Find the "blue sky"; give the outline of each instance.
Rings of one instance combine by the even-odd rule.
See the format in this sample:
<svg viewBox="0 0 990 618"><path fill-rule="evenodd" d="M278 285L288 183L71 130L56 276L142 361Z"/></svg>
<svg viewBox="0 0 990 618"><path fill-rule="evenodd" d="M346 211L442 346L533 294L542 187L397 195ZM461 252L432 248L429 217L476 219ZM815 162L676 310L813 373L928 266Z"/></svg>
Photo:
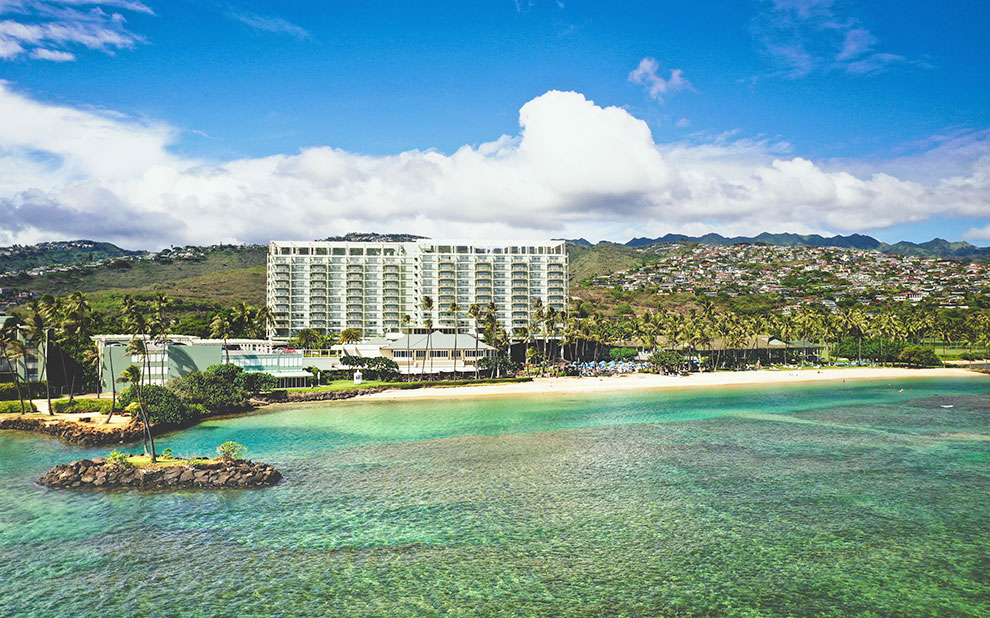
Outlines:
<svg viewBox="0 0 990 618"><path fill-rule="evenodd" d="M320 2L0 0L0 78L5 81L0 108L0 205L0 240L15 242L83 234L141 246L219 240L262 241L271 236L305 238L358 229L419 231L433 235L578 236L616 240L673 232L755 233L761 230L836 233L865 232L890 241L941 236L986 244L990 234L987 170L990 166L990 2L853 2L802 0L703 2Z"/></svg>

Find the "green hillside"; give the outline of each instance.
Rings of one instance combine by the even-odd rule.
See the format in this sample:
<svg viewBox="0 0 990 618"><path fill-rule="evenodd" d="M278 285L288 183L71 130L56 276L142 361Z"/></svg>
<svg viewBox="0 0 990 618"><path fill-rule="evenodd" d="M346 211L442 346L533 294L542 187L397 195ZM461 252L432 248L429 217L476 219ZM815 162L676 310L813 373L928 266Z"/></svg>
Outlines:
<svg viewBox="0 0 990 618"><path fill-rule="evenodd" d="M648 260L641 251L636 248L608 242L601 242L591 248L568 240L567 247L569 262L569 279L572 286L576 286L596 276L637 267L645 264Z"/></svg>
<svg viewBox="0 0 990 618"><path fill-rule="evenodd" d="M84 240L37 243L37 245L0 247L0 273L34 269L53 266L83 264L114 258L140 254L144 252L126 250L110 243Z"/></svg>
<svg viewBox="0 0 990 618"><path fill-rule="evenodd" d="M58 296L64 296L78 290L88 294L112 291L120 293L150 293L160 288L170 295L185 296L208 302L222 302L228 304L241 300L252 299L257 303L264 295L264 273L267 247L259 245L240 247L222 246L206 248L201 255L194 258L170 258L132 261L120 260L94 268L79 268L66 272L52 273L35 277L23 276L0 278L0 286Z"/></svg>
<svg viewBox="0 0 990 618"><path fill-rule="evenodd" d="M204 275L172 280L141 287L115 289L86 293L93 308L103 311L117 311L125 295L131 295L138 301L149 301L158 293L165 293L175 304L174 309L176 314L181 317L189 313L196 313L233 305L241 301L254 306L261 306L265 304L265 280L266 274L264 265L254 267L220 271Z"/></svg>

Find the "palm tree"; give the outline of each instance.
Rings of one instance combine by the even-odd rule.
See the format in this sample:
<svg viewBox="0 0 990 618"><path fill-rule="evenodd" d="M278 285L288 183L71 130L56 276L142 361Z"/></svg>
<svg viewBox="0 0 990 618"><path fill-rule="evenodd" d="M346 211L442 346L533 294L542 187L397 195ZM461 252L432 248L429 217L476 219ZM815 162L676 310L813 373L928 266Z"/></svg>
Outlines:
<svg viewBox="0 0 990 618"><path fill-rule="evenodd" d="M0 330L0 351L6 364L11 371L13 376L16 390L20 404L21 414L26 412L20 381L19 373L15 363L26 354L26 348L22 342L17 338L17 320L13 317L8 319Z"/></svg>
<svg viewBox="0 0 990 618"><path fill-rule="evenodd" d="M158 320L162 325L167 327L168 323L167 316L167 310L173 305L173 301L165 294L160 292L156 293L152 301L152 309Z"/></svg>
<svg viewBox="0 0 990 618"><path fill-rule="evenodd" d="M32 301L29 305L27 314L24 324L27 336L37 348L41 358L45 380L46 397L48 405L49 415L54 415L51 403L48 355L48 343L50 336L48 321L45 312L37 301Z"/></svg>
<svg viewBox="0 0 990 618"><path fill-rule="evenodd" d="M229 348L227 344L228 338L232 336L233 326L230 318L226 311L221 311L216 314L211 322L211 337L222 339L224 343L225 363L229 365Z"/></svg>
<svg viewBox="0 0 990 618"><path fill-rule="evenodd" d="M275 315L271 308L267 305L257 309L254 314L251 334L260 338L267 336L267 329L275 324Z"/></svg>
<svg viewBox="0 0 990 618"><path fill-rule="evenodd" d="M58 320L59 348L63 366L63 375L65 371L65 351L67 351L78 360L85 363L86 350L92 349L90 337L94 327L94 322L90 306L84 295L78 291L72 293L62 308L62 312ZM69 401L73 401L77 372L74 371L70 380Z"/></svg>
<svg viewBox="0 0 990 618"><path fill-rule="evenodd" d="M243 301L239 301L232 310L230 318L233 332L238 336L246 336L252 325L252 309L248 304Z"/></svg>
<svg viewBox="0 0 990 618"><path fill-rule="evenodd" d="M594 375L598 376L598 358L602 347L607 337L606 333L607 327L605 322L605 318L601 313L596 313L589 316L589 331L590 341L594 344L593 365Z"/></svg>
<svg viewBox="0 0 990 618"><path fill-rule="evenodd" d="M457 303L452 301L448 306L448 312L453 316L454 324L454 343L452 352L453 358L452 357L455 380L457 376L457 336L459 332L459 313L461 308Z"/></svg>
<svg viewBox="0 0 990 618"><path fill-rule="evenodd" d="M433 325L433 321L432 314L434 307L433 299L429 296L423 296L420 307L424 313L424 323L427 329L426 354L426 358L423 365L421 373L421 380L425 373L426 363L426 359L429 359L431 375L432 377L433 361L431 355L431 341Z"/></svg>
<svg viewBox="0 0 990 618"><path fill-rule="evenodd" d="M315 328L304 328L297 332L294 341L298 346L304 349L316 349L321 347L323 337Z"/></svg>
<svg viewBox="0 0 990 618"><path fill-rule="evenodd" d="M149 343L148 334L150 330L148 320L138 305L133 300L130 296L125 296L123 304L125 325L128 332L132 337L131 343L128 346L128 350L135 349L135 341L140 341L141 345L139 353L142 359L142 366L144 369L144 373L150 375L151 371L150 360L148 353Z"/></svg>
<svg viewBox="0 0 990 618"><path fill-rule="evenodd" d="M558 315L556 310L551 306L545 306L543 312L544 356L545 361L553 360L554 356L552 349L553 343L556 336L557 323Z"/></svg>
<svg viewBox="0 0 990 618"><path fill-rule="evenodd" d="M406 379L410 379L411 369L411 343L409 327L412 319L410 315L404 314L401 319L401 323L405 336L407 346L406 347L406 362L407 366Z"/></svg>
<svg viewBox="0 0 990 618"><path fill-rule="evenodd" d="M474 332L475 346L474 363L476 375L476 379L480 379L480 369L478 366L478 356L480 333L479 324L483 311L482 306L477 303L473 303L468 307L467 314L472 320L474 324Z"/></svg>
<svg viewBox="0 0 990 618"><path fill-rule="evenodd" d="M117 403L116 381L114 378L113 355L112 350L106 350L106 344L104 341L104 353L107 357L109 364L109 369L111 377L112 395L112 403L110 413L105 420L103 424L109 424L115 410ZM102 390L102 383L99 389Z"/></svg>
<svg viewBox="0 0 990 618"><path fill-rule="evenodd" d="M348 328L341 331L339 339L344 354L346 354L346 350L345 345L349 343L358 343L361 339L360 331L355 328Z"/></svg>
<svg viewBox="0 0 990 618"><path fill-rule="evenodd" d="M71 347L76 334L74 321L67 319L67 314L71 313L71 303L76 302L88 310L88 305L80 292L76 291L65 302L51 295L46 295L41 298L39 304L49 328L46 347L50 346L52 332L54 332L57 346L59 359L62 370L63 390L65 385L64 381L69 379L65 357L67 348ZM73 400L74 380L70 386L69 400Z"/></svg>
<svg viewBox="0 0 990 618"><path fill-rule="evenodd" d="M150 455L152 463L156 462L157 458L154 440L150 424L148 419L142 391L142 372L140 367L133 364L121 372L120 376L117 381L129 384L136 388L138 400L140 416L144 431L144 443L145 455L149 455L149 441L150 443ZM140 343L143 349L143 343L136 339L132 341Z"/></svg>

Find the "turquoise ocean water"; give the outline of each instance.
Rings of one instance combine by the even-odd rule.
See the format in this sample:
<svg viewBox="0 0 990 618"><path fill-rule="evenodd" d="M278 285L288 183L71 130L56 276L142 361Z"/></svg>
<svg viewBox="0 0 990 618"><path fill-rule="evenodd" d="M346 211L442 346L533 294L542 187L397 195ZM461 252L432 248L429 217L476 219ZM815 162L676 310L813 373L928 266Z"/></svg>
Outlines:
<svg viewBox="0 0 990 618"><path fill-rule="evenodd" d="M211 421L158 439L177 454L208 454L227 439L248 445L250 457L277 465L287 479L275 488L213 492L51 492L33 484L52 464L106 454L27 433L0 431L0 617L231 616L990 616L990 378L964 378L608 393L604 394L389 402L354 401L281 407L244 417Z"/></svg>

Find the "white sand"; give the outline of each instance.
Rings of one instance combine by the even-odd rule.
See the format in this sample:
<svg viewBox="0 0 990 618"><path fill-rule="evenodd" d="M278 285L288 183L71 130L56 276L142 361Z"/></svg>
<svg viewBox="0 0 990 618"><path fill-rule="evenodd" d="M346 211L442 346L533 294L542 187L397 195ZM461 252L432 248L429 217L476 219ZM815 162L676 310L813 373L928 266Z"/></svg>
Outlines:
<svg viewBox="0 0 990 618"><path fill-rule="evenodd" d="M905 378L939 377L952 378L968 377L987 380L990 387L990 376L959 368L915 369L878 367L880 368L843 368L815 370L768 370L737 372L697 373L682 377L647 374L635 374L595 377L538 378L528 382L404 390L394 390L364 395L359 398L385 400L419 398L456 398L485 396L562 394L585 393L625 390L793 383L823 381L874 380L878 381Z"/></svg>

